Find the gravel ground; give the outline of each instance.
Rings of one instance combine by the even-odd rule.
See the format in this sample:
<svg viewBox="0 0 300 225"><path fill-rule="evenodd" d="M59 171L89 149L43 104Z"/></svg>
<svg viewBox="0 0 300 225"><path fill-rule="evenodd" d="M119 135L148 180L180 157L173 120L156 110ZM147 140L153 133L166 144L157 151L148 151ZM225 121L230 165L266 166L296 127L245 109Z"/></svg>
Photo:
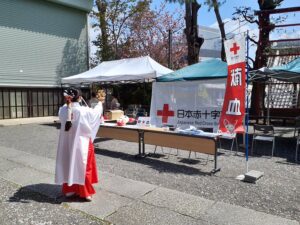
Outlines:
<svg viewBox="0 0 300 225"><path fill-rule="evenodd" d="M137 153L137 144L115 140L106 140L100 139L96 140L96 151L98 166L100 170L136 180L142 181L210 199L237 205L286 218L300 221L300 184L299 173L300 169L299 164L295 164L293 160L295 148L295 140L292 138L286 138L278 137L276 141L275 157L269 158L271 146L264 144L258 144L255 151L261 154L249 158L249 170L256 170L264 172L264 176L255 184L241 182L235 179L238 175L245 173L246 168L244 155L241 151L236 155L227 150L222 150L218 158L218 163L222 171L212 176L207 173L213 168L213 158L202 154L197 154L197 159L192 153L192 159L188 161L188 152L184 151L179 151L179 156L175 156L176 150L174 149L163 148L164 155L159 147L157 151L159 154L139 160L136 159L132 156ZM21 126L0 127L0 142L1 146L9 147L34 154L55 159L58 134L59 131L56 126L50 125L23 125ZM146 146L146 152L153 152L155 146ZM222 146L228 149L229 143L223 143ZM171 150L170 158L166 158L167 153Z"/></svg>
<svg viewBox="0 0 300 225"><path fill-rule="evenodd" d="M6 225L19 225L23 224L40 225L73 225L77 224L92 225L102 225L106 224L96 218L92 217L81 212L73 210L69 208L64 204L62 202L58 202L48 198L35 192L29 191L28 189L20 188L16 185L7 181L0 179L0 190L1 188L0 197L0 214L1 224Z"/></svg>

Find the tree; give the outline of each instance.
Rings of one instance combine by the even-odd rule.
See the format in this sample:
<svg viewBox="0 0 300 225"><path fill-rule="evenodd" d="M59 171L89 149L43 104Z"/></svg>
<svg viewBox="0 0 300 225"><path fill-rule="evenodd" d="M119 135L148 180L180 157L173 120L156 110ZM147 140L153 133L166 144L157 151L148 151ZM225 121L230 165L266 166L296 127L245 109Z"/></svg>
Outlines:
<svg viewBox="0 0 300 225"><path fill-rule="evenodd" d="M145 11L135 14L128 22L128 37L126 42L119 46L119 54L121 58L136 57L145 55L149 55L158 62L166 66L168 65L167 55L170 47L168 43L168 30L171 30L173 34L172 41L173 42L172 49L172 69L178 69L186 65L186 60L187 50L183 32L184 25L183 14L178 10L171 14L166 8L166 3L162 3L157 9L150 9L150 7ZM136 84L129 84L116 86L117 92L122 96L128 96L125 98L120 98L121 105L126 106L129 104L140 104L148 110L150 109L145 106L149 106L151 101L151 83L140 83Z"/></svg>
<svg viewBox="0 0 300 225"><path fill-rule="evenodd" d="M219 8L221 5L221 3L219 1L215 0L206 0L206 4L209 6L209 10L211 10L211 8L213 8L215 13L216 17L219 27L221 35L222 43L221 53L221 57L222 61L226 61L226 56L225 51L224 42L226 39L226 35L223 21L222 20L219 10ZM226 2L224 1L223 1L222 4Z"/></svg>
<svg viewBox="0 0 300 225"><path fill-rule="evenodd" d="M99 27L101 32L94 44L99 47L98 56L102 62L104 60L119 59L119 45L122 45L127 36L128 30L127 23L129 19L135 15L135 14L144 10L149 6L151 0L96 0L95 4L96 4L97 11L93 11L91 15L94 19L94 23L93 27Z"/></svg>
<svg viewBox="0 0 300 225"><path fill-rule="evenodd" d="M151 10L150 7L146 10L137 14L131 18L128 25L129 31L129 35L127 41L123 44L120 52L119 52L122 57L135 57L143 55L149 55L160 63L166 66L168 65L168 59L167 55L171 47L172 57L172 68L180 68L186 64L186 44L183 35L183 14L179 11L175 9L175 13L171 14L166 10L166 4L162 3L157 9ZM169 39L168 34L170 30L172 33L172 46L169 46Z"/></svg>
<svg viewBox="0 0 300 225"><path fill-rule="evenodd" d="M106 32L104 36L107 46L107 52L103 47L103 42L97 40L100 45L99 53L100 61L104 59L106 53L106 60L114 59L116 55L119 58L140 57L139 56L149 55L158 62L166 66L168 65L167 56L170 47L168 43L168 31L171 30L173 34L172 59L173 68L177 69L187 64L186 61L187 50L183 32L184 24L183 13L177 10L172 14L167 11L166 7L167 3L163 3L156 9L151 9L149 5L138 6L138 1L133 1L137 3L124 8L128 10L127 15L135 10L130 16L125 19L119 8L116 10L116 0L106 1L105 17L102 11L102 16L107 20L99 24L100 11L94 12L96 21L95 25L101 29L101 33L98 40L103 40L103 33ZM151 97L151 84L124 84L124 85L113 86L121 96L129 96L124 99L120 99L121 103L124 107L129 104L138 104L149 105ZM104 0L101 0L103 5ZM130 7L134 8L132 11Z"/></svg>
<svg viewBox="0 0 300 225"><path fill-rule="evenodd" d="M184 3L185 5L185 21L186 25L185 32L187 42L188 54L187 58L188 62L189 65L196 64L199 60L199 52L202 45L204 41L204 39L198 35L198 30L197 13L201 6L202 5L197 2L197 0L168 0L171 2L178 2L182 4Z"/></svg>
<svg viewBox="0 0 300 225"><path fill-rule="evenodd" d="M117 50L117 58L122 58L135 57L149 55L160 63L166 66L168 66L167 55L171 47L172 57L172 68L180 68L186 64L186 57L187 53L186 43L183 36L183 30L184 26L183 13L178 9L172 14L166 10L166 3L162 3L157 9L151 9L149 5L139 6L135 5L135 13L130 15L126 20L122 19L123 23L117 23L115 19L109 19L99 24L98 19L109 17L105 14L111 14L117 10L107 9L112 6L115 7L115 4L105 2L102 0L102 12L94 12L94 16L97 20L96 26L100 26L101 33L98 38L94 43L99 47L99 60L92 58L91 60L96 66L100 61L107 60L111 60L116 58L115 50ZM172 47L168 44L169 39L168 35L169 29L172 33ZM113 18L117 16L110 16L110 18ZM119 34L115 34L118 29ZM123 18L123 14L120 16ZM105 8L103 5L105 3Z"/></svg>
<svg viewBox="0 0 300 225"><path fill-rule="evenodd" d="M98 13L94 11L92 12L95 17L98 17L99 21L96 26L98 25L100 27L101 35L99 35L97 39L94 43L95 45L99 46L100 50L98 50L98 53L99 57L102 61L106 61L111 60L113 55L112 52L113 52L111 47L109 43L108 25L106 21L108 4L106 0L96 0L96 4L98 11Z"/></svg>
<svg viewBox="0 0 300 225"><path fill-rule="evenodd" d="M270 51L269 38L271 32L274 28L274 24L270 21L270 14L265 11L270 10L277 8L281 4L283 0L257 0L260 11L256 12L256 15L254 15L250 7L240 7L236 9L235 15L234 19L238 19L242 22L246 21L250 23L256 23L259 27L259 33L258 42L252 38L248 38L257 45L255 60L251 59L253 62L253 69L258 69L262 67L267 66L267 53ZM264 108L264 93L265 85L257 83L253 84L251 100L253 103L251 106L251 114L259 115L262 108Z"/></svg>
<svg viewBox="0 0 300 225"><path fill-rule="evenodd" d="M253 62L253 69L258 69L262 67L267 66L267 54L270 50L269 41L269 37L271 32L274 28L274 24L270 21L270 15L264 10L270 10L274 9L279 6L284 0L257 0L260 11L257 11L255 16L253 10L249 7L241 7L237 8L235 13L233 14L235 20L239 20L241 22L247 21L247 22L259 25L259 37L257 42L254 38L250 38L250 41L257 45L255 60L251 59Z"/></svg>

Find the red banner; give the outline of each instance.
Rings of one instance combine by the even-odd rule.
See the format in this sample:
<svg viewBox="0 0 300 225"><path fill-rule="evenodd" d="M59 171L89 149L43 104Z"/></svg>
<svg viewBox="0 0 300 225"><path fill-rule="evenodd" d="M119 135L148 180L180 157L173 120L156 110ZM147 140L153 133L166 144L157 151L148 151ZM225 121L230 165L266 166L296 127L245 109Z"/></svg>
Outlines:
<svg viewBox="0 0 300 225"><path fill-rule="evenodd" d="M242 133L245 131L243 125L243 121L245 110L245 62L241 62L232 65L228 65L228 75L224 100L223 106L219 123L219 130L223 132L236 133Z"/></svg>

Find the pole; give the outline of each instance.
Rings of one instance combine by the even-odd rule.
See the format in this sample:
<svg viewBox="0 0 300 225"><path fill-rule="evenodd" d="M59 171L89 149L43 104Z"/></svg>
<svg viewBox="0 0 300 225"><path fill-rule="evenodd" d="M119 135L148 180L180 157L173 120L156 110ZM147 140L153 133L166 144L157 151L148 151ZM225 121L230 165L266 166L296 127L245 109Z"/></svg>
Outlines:
<svg viewBox="0 0 300 225"><path fill-rule="evenodd" d="M172 33L170 28L168 31L169 36L168 34L169 40L169 47L168 51L169 49L168 54L168 66L171 70L172 66Z"/></svg>
<svg viewBox="0 0 300 225"><path fill-rule="evenodd" d="M270 79L267 75L267 83L268 87L267 94L267 125L270 125L270 83L269 79Z"/></svg>
<svg viewBox="0 0 300 225"><path fill-rule="evenodd" d="M249 146L248 148L249 138L249 97L248 93L249 81L249 32L247 29L247 36L246 40L247 46L247 70L246 77L247 75L246 82L246 141L245 145L246 161L246 172L248 172L248 154Z"/></svg>
<svg viewBox="0 0 300 225"><path fill-rule="evenodd" d="M91 52L90 47L90 36L89 31L90 33L89 26L89 16L88 14L86 15L87 19L87 25L86 23L87 29L87 67L89 71L91 65L89 64L91 63L90 60L90 50Z"/></svg>

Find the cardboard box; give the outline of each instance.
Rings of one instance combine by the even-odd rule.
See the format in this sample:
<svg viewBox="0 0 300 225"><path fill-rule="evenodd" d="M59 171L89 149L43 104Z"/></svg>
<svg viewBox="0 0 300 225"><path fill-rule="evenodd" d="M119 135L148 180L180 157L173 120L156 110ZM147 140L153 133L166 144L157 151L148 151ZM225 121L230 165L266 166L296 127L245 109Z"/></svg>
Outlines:
<svg viewBox="0 0 300 225"><path fill-rule="evenodd" d="M109 110L105 112L105 116L107 120L116 120L120 118L120 117L124 115L124 111L120 110Z"/></svg>

